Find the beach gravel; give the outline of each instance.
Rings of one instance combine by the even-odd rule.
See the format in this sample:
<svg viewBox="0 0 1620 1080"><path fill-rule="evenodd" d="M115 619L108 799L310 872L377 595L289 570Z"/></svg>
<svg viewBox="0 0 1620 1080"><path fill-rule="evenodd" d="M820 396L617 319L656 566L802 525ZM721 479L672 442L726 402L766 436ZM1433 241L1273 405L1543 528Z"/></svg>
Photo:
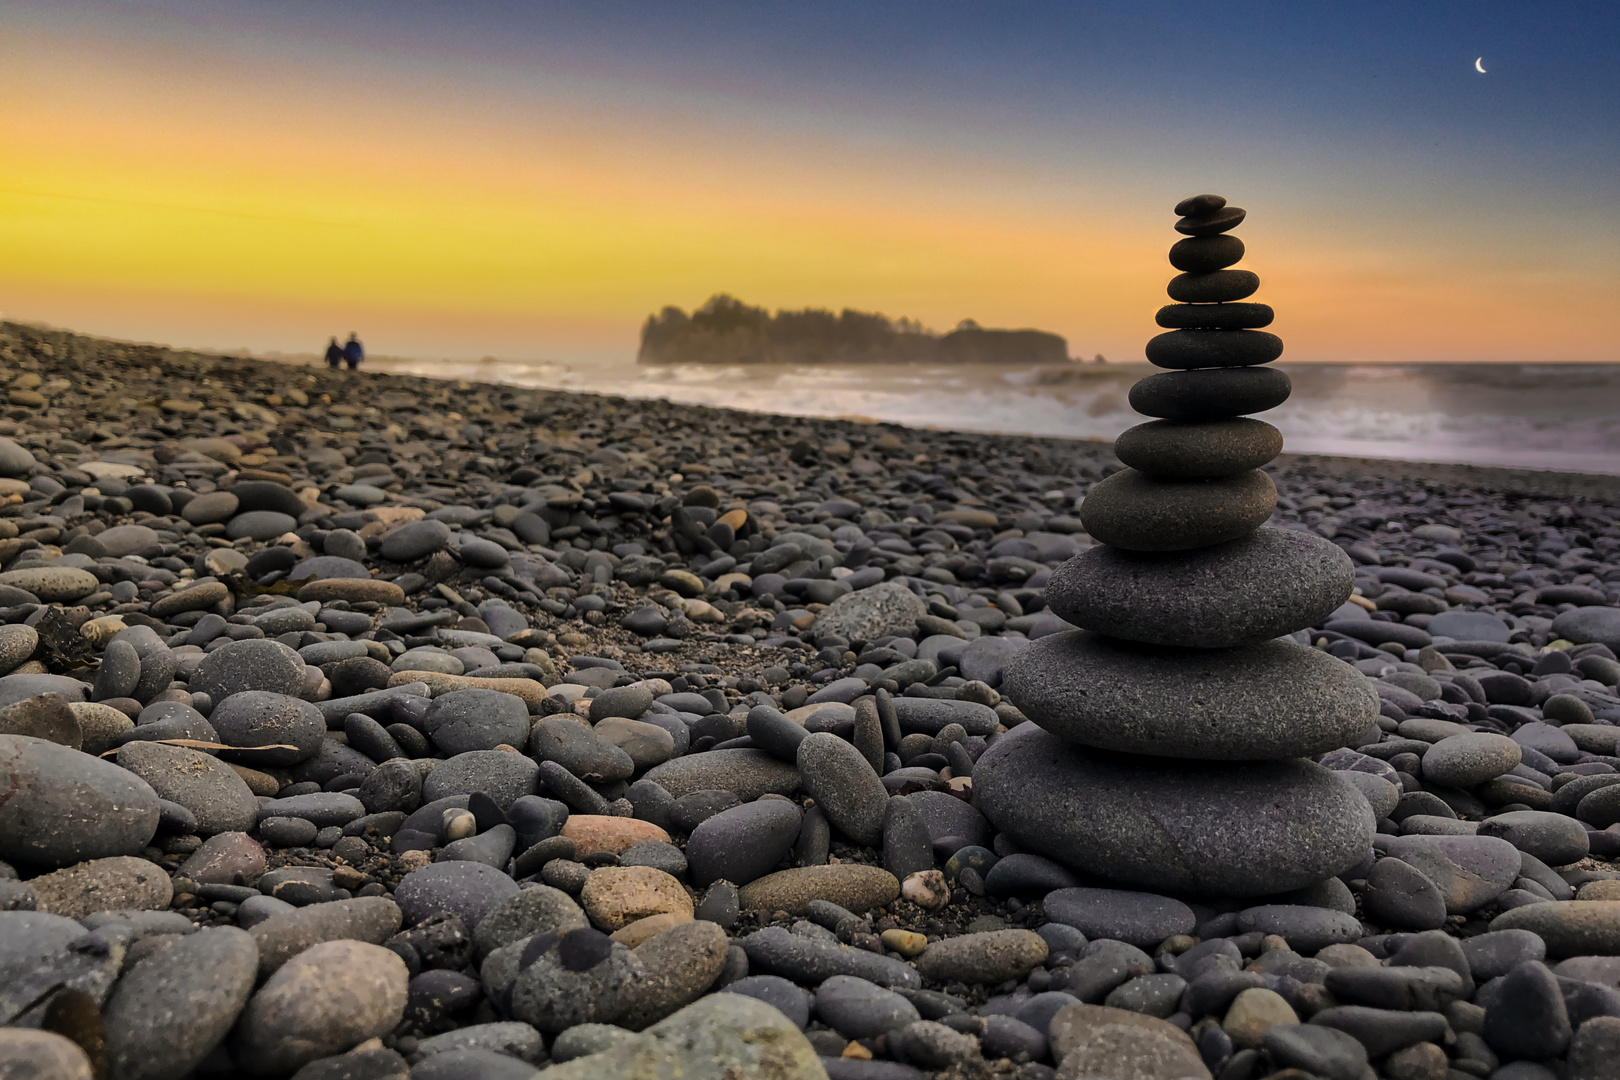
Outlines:
<svg viewBox="0 0 1620 1080"><path fill-rule="evenodd" d="M1246 1076L1284 1068L1334 1080L1505 1075L1596 1080L1611 1049L1620 939L1620 754L1620 491L1610 478L1281 455L1262 413L1319 372L1203 366L1146 377L1128 399L1150 417L1118 443L970 434L178 352L2 323L9 402L0 428L0 935L0 1060L89 1077L69 1013L99 1010L113 1075L421 1076L765 1075L794 1078ZM1264 359L1272 314L1228 229L1245 213L1204 195L1185 201L1174 302L1159 312L1161 361Z"/></svg>

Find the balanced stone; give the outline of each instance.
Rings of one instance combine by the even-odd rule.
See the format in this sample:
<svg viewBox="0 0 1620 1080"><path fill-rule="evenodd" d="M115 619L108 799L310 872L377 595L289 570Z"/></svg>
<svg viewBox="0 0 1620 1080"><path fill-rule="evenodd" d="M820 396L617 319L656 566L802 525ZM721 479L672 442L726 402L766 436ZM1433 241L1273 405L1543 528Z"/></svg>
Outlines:
<svg viewBox="0 0 1620 1080"><path fill-rule="evenodd" d="M1203 218L1213 214L1228 205L1225 197L1209 193L1202 193L1182 200L1174 206L1174 213L1179 217Z"/></svg>
<svg viewBox="0 0 1620 1080"><path fill-rule="evenodd" d="M1271 324L1274 318L1274 310L1266 304L1229 302L1210 304L1178 304L1161 307L1155 317L1156 324L1166 329L1216 329L1220 330L1259 329Z"/></svg>
<svg viewBox="0 0 1620 1080"><path fill-rule="evenodd" d="M1350 596L1354 583L1354 564L1337 545L1304 532L1263 528L1243 538L1207 548L1169 554L1133 552L1098 544L1067 562L1054 573L1046 592L1048 608L1072 624L1103 634L1145 643L1202 648L1217 648L1264 641L1303 626L1318 626Z"/></svg>
<svg viewBox="0 0 1620 1080"><path fill-rule="evenodd" d="M1176 242L1170 249L1168 258L1172 266L1181 271L1192 273L1206 273L1223 269L1241 260L1245 252L1245 245L1241 239L1227 234L1201 237L1191 237Z"/></svg>
<svg viewBox="0 0 1620 1080"><path fill-rule="evenodd" d="M1267 895L1311 885L1355 865L1371 850L1375 822L1364 796L1333 773L1307 761L1213 763L1156 759L1098 751L1071 744L1032 725L1020 725L992 745L974 766L975 797L990 820L1020 846L1045 853L1078 871L1153 890L1237 896Z"/></svg>
<svg viewBox="0 0 1620 1080"><path fill-rule="evenodd" d="M1274 459L1284 446L1281 432L1268 423L1250 418L1236 418L1192 423L1157 420L1131 428L1115 440L1115 453L1125 465L1153 477L1164 479L1207 479L1234 475L1256 469Z"/></svg>
<svg viewBox="0 0 1620 1080"><path fill-rule="evenodd" d="M1170 649L1105 638L1089 631L1068 631L1035 640L1006 665L1003 688L1035 723L1060 737L1102 749L1168 757L1231 760L1281 759L1319 754L1346 744L1375 724L1379 699L1358 671L1322 651L1276 639L1222 651Z"/></svg>
<svg viewBox="0 0 1620 1080"><path fill-rule="evenodd" d="M1157 480L1133 469L1123 469L1093 486L1083 503L1079 514L1086 529L1096 541L1133 551L1180 551L1219 544L1248 535L1268 520L1278 500L1275 485L1267 475L1257 470L1215 480L1185 481Z"/></svg>
<svg viewBox="0 0 1620 1080"><path fill-rule="evenodd" d="M1402 797L1390 782L1368 775L1369 792L1306 760L1377 732L1380 698L1355 667L1282 636L1326 623L1351 595L1356 566L1340 548L1313 534L1261 528L1278 504L1275 485L1259 468L1281 451L1281 435L1271 424L1235 418L1285 401L1291 384L1280 372L1247 370L1281 356L1281 339L1250 327L1268 325L1274 313L1265 305L1236 303L1259 287L1256 274L1223 268L1243 254L1242 242L1219 237L1245 217L1218 196L1200 195L1179 203L1177 230L1196 238L1172 249L1180 275L1157 321L1172 329L1149 342L1147 357L1158 366L1190 369L1141 380L1130 393L1133 406L1159 420L1126 431L1114 449L1127 468L1094 485L1078 510L1082 526L1099 544L1073 557L1052 575L1045 598L1051 614L1083 629L1043 634L1002 664L1000 690L1028 719L970 762L976 806L1018 847L1084 872L1132 884L1183 892L1251 896L1317 885L1369 856L1375 813L1398 812ZM1418 628L1381 622L1392 631Z"/></svg>
<svg viewBox="0 0 1620 1080"><path fill-rule="evenodd" d="M1186 329L1170 331L1152 338L1146 347L1146 356L1155 366L1178 369L1185 369L1258 365L1271 362L1281 356L1283 349L1282 340L1275 335L1259 330Z"/></svg>
<svg viewBox="0 0 1620 1080"><path fill-rule="evenodd" d="M1277 368L1203 369L1161 373L1144 378L1134 384L1127 395L1131 408L1144 415L1179 421L1211 420L1266 411L1284 403L1291 394L1291 381L1286 373Z"/></svg>
<svg viewBox="0 0 1620 1080"><path fill-rule="evenodd" d="M1222 270L1200 274L1182 274L1172 280L1167 290L1171 298L1181 303L1214 303L1240 301L1256 292L1259 286L1259 277L1252 272L1237 270Z"/></svg>

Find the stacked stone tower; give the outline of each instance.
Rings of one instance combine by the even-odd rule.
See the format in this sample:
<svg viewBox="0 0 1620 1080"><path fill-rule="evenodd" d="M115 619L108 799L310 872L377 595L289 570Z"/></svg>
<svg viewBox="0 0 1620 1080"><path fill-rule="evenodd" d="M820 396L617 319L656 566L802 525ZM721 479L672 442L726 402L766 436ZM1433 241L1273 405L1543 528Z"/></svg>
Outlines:
<svg viewBox="0 0 1620 1080"><path fill-rule="evenodd" d="M1281 635L1319 623L1351 595L1353 564L1338 547L1312 534L1262 527L1276 507L1276 488L1261 470L1283 447L1279 430L1247 415L1279 406L1291 391L1287 375L1265 365L1282 354L1282 340L1262 330L1274 317L1270 306L1245 301L1259 288L1256 274L1229 268L1244 256L1244 244L1230 232L1245 216L1218 196L1202 195L1180 202L1170 262L1178 270L1156 322L1167 329L1147 345L1148 360L1171 371L1141 379L1130 392L1133 408L1156 419L1128 430L1116 441L1116 454L1128 467L1097 484L1082 504L1081 519L1097 544L1060 567L1046 590L1049 608L1081 628L1036 640L1006 665L1003 690L1033 722L1015 729L988 750L973 772L977 801L993 822L1019 844L1089 875L1136 886L1193 894L1254 897L1304 887L1349 868L1370 851L1375 820L1360 792L1308 758L1355 741L1377 722L1378 698L1353 667Z"/></svg>

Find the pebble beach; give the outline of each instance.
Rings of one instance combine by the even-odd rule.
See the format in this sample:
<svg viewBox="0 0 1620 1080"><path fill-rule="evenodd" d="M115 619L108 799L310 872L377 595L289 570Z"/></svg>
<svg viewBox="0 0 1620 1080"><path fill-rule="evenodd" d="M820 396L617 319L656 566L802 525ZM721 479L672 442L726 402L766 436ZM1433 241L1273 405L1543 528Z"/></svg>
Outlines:
<svg viewBox="0 0 1620 1080"><path fill-rule="evenodd" d="M1620 1059L1620 653L1620 485L1611 477L1281 456L1264 442L1197 448L1262 477L1196 519L1213 531L1189 539L1115 508L1129 476L1110 443L979 435L176 352L7 323L0 330L0 1077L496 1079L638 1077L1081 1080L1603 1080ZM1187 452L1142 439L1118 447L1135 471L1184 469Z"/></svg>

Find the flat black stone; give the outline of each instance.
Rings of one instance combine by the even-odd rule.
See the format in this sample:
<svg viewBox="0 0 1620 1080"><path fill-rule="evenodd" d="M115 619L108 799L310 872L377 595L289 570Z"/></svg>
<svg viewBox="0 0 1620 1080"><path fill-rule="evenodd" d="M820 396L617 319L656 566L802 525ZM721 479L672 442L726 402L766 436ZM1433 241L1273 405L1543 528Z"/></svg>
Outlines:
<svg viewBox="0 0 1620 1080"><path fill-rule="evenodd" d="M1133 469L1124 469L1094 485L1082 504L1079 516L1086 530L1096 541L1133 551L1175 551L1212 546L1241 538L1267 522L1277 502L1276 487L1267 475L1257 470L1219 479L1186 481L1156 480Z"/></svg>
<svg viewBox="0 0 1620 1080"><path fill-rule="evenodd" d="M1190 237L1174 244L1169 251L1169 260L1176 269L1184 272L1202 274L1224 269L1241 260L1246 252L1242 239L1229 235Z"/></svg>
<svg viewBox="0 0 1620 1080"><path fill-rule="evenodd" d="M1281 356L1283 349L1282 339L1273 334L1257 330L1175 330L1154 337L1147 343L1146 354L1150 362L1159 367L1182 369L1252 366L1271 362Z"/></svg>
<svg viewBox="0 0 1620 1080"><path fill-rule="evenodd" d="M1156 374L1142 379L1133 385L1128 396L1131 408L1144 415L1180 421L1210 420L1265 411L1276 407L1286 401L1291 393L1291 380L1285 372L1272 368L1203 369Z"/></svg>
<svg viewBox="0 0 1620 1080"><path fill-rule="evenodd" d="M1067 561L1053 575L1045 593L1049 610L1075 625L1114 637L1166 646L1221 648L1263 641L1305 627L1319 625L1349 597L1354 584L1354 564L1337 545L1308 533L1264 527L1241 539L1191 552L1138 553L1099 544Z"/></svg>
<svg viewBox="0 0 1620 1080"><path fill-rule="evenodd" d="M1220 270L1215 272L1197 274L1185 273L1172 278L1167 287L1167 292L1171 299L1186 303L1208 303L1227 302L1243 300L1257 291L1260 281L1255 273L1243 270Z"/></svg>
<svg viewBox="0 0 1620 1080"><path fill-rule="evenodd" d="M1373 814L1361 793L1323 767L1301 760L1241 763L1172 761L1099 751L1069 743L1033 725L1020 725L992 745L975 765L975 798L995 825L1022 848L1107 880L1170 893L1239 896L1267 895L1312 885L1357 864L1370 850L1374 833Z"/></svg>
<svg viewBox="0 0 1620 1080"><path fill-rule="evenodd" d="M1185 216L1179 219L1174 226L1177 231L1190 236L1207 236L1225 233L1243 222L1247 212L1239 207L1224 206L1215 211L1194 216Z"/></svg>
<svg viewBox="0 0 1620 1080"><path fill-rule="evenodd" d="M1216 304L1180 304L1163 306L1156 314L1156 324L1167 329L1258 329L1270 325L1274 318L1274 310L1268 305L1253 303L1220 303Z"/></svg>
<svg viewBox="0 0 1620 1080"><path fill-rule="evenodd" d="M1234 475L1259 467L1274 459L1284 446L1281 431L1263 421L1243 417L1201 422L1151 421L1126 430L1115 442L1115 454L1123 463L1151 477L1163 479L1207 479Z"/></svg>
<svg viewBox="0 0 1620 1080"><path fill-rule="evenodd" d="M1376 693L1355 668L1322 651L1278 638L1229 649L1189 649L1136 644L1077 629L1032 641L1007 667L1001 690L1037 725L1061 738L1101 749L1166 758L1209 760L1277 760L1324 753L1358 737L1376 722L1379 706Z"/></svg>
<svg viewBox="0 0 1620 1080"><path fill-rule="evenodd" d="M565 969L573 972L586 971L609 957L612 941L606 934L590 927L584 927L565 932L561 936L559 942L559 957Z"/></svg>

